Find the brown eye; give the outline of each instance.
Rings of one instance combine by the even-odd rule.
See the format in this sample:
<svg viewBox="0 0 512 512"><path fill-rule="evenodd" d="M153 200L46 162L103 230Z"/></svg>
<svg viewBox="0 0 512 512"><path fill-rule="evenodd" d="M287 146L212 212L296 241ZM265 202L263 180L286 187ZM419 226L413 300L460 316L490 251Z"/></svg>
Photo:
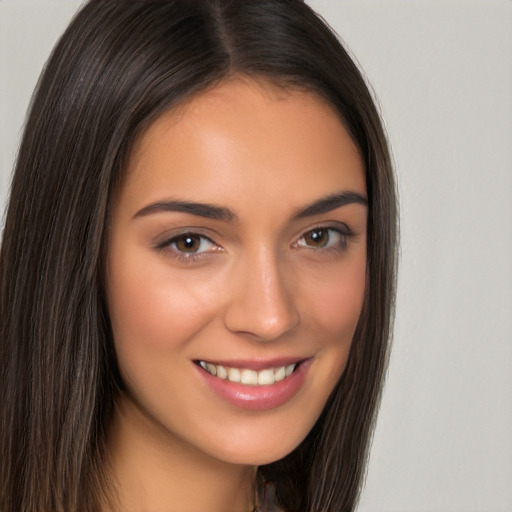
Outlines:
<svg viewBox="0 0 512 512"><path fill-rule="evenodd" d="M337 228L319 227L308 231L297 241L297 245L303 247L316 250L325 249L343 249L347 244L347 238L352 235L350 232L346 233Z"/></svg>
<svg viewBox="0 0 512 512"><path fill-rule="evenodd" d="M178 250L182 252L188 252L192 253L197 252L200 246L201 242L200 237L191 235L187 235L179 238L175 240L175 245Z"/></svg>
<svg viewBox="0 0 512 512"><path fill-rule="evenodd" d="M206 237L192 233L188 233L174 238L170 241L169 246L176 251L180 253L191 254L195 254L205 252L212 249L214 243Z"/></svg>
<svg viewBox="0 0 512 512"><path fill-rule="evenodd" d="M319 248L323 248L328 244L329 240L329 229L320 228L316 229L310 231L304 235L303 240L304 238L304 244L310 247Z"/></svg>

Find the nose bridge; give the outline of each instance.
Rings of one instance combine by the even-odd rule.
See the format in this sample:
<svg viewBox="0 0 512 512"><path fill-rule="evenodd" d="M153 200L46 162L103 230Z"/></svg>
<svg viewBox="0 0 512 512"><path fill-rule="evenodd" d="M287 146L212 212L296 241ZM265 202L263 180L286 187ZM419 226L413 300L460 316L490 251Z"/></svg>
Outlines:
<svg viewBox="0 0 512 512"><path fill-rule="evenodd" d="M281 336L295 327L300 319L292 291L287 267L276 252L264 247L259 247L244 258L238 265L236 283L233 290L231 301L226 312L226 325L232 332L240 332L249 334L261 340L272 340Z"/></svg>

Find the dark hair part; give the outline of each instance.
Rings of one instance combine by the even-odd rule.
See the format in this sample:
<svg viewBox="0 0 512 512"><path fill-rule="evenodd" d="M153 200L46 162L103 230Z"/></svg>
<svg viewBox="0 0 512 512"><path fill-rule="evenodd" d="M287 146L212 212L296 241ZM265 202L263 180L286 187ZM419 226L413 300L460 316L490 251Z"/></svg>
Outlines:
<svg viewBox="0 0 512 512"><path fill-rule="evenodd" d="M111 191L121 175L135 139L162 113L194 95L234 75L262 78L282 86L312 91L331 103L359 148L365 164L369 204L367 284L365 300L346 368L319 421L303 443L284 459L259 469L262 479L273 482L285 511L331 512L352 511L358 497L384 374L394 301L396 253L396 196L389 154L379 116L361 74L327 25L301 0L91 0L80 10L55 48L40 79L28 116L13 181L0 256L0 329L1 393L0 510L4 512L58 512L99 511L110 494L104 457L106 433L112 417L118 378L109 322L102 291L105 235Z"/></svg>

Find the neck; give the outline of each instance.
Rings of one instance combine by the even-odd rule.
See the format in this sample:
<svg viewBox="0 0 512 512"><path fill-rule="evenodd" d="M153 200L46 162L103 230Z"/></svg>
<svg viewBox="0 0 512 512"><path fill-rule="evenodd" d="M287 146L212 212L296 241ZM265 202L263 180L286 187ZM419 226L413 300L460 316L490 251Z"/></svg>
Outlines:
<svg viewBox="0 0 512 512"><path fill-rule="evenodd" d="M221 512L250 512L254 506L254 489L257 467L231 464L216 459L202 452L182 439L174 437L160 426L153 423L136 407L127 399L121 399L109 437L110 463L115 490L115 500L118 509L124 512Z"/></svg>

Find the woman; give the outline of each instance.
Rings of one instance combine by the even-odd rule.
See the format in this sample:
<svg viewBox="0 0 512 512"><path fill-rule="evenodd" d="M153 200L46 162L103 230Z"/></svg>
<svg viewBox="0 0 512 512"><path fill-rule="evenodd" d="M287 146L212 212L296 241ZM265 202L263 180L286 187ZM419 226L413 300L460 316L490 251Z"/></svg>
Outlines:
<svg viewBox="0 0 512 512"><path fill-rule="evenodd" d="M2 446L0 511L262 511L278 505L283 511L349 511L355 508L383 377L394 297L396 210L392 169L380 120L360 73L327 26L299 0L135 0L91 0L79 11L48 61L33 100L15 172L1 249Z"/></svg>

